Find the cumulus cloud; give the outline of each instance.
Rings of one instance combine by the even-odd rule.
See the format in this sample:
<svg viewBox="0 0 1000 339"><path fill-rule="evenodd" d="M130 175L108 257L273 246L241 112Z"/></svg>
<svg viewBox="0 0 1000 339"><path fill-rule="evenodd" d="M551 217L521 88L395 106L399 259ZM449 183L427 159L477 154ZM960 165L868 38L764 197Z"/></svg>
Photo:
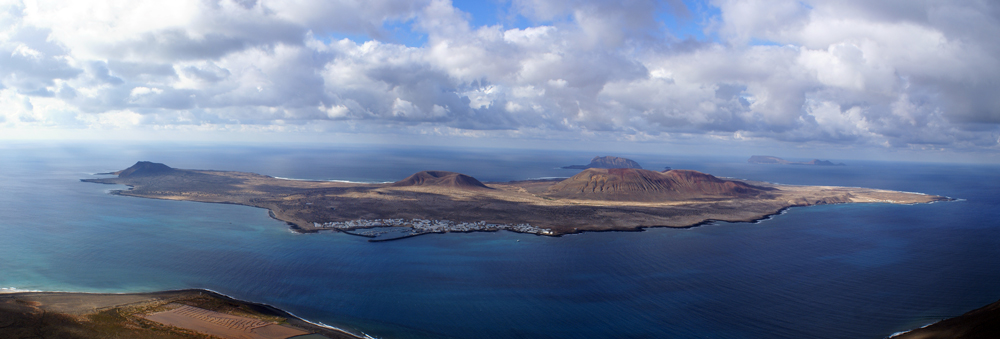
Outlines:
<svg viewBox="0 0 1000 339"><path fill-rule="evenodd" d="M699 135L736 142L754 139L885 147L996 149L1000 128L1000 102L995 81L1000 75L1000 7L991 2L905 1L809 1L716 0L699 5L716 9L718 14L703 17L680 1L514 0L509 10L532 24L514 27L470 25L470 16L446 0L306 0L284 1L244 0L104 1L6 0L0 2L0 98L5 108L0 118L1 127L115 128L197 126L235 130L248 126L299 126L342 131L390 128L400 132L423 133L445 130L464 135L538 136L553 133L572 138L599 134L626 140L668 140ZM679 37L665 27L664 16L699 26L706 38ZM410 28L427 39L421 46L406 46L391 39L390 26Z"/></svg>

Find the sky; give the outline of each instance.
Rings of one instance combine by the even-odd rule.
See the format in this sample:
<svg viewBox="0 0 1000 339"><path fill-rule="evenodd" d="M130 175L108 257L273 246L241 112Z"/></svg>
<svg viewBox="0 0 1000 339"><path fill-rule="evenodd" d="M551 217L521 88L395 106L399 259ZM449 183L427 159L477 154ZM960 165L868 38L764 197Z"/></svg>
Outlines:
<svg viewBox="0 0 1000 339"><path fill-rule="evenodd" d="M668 0L664 1L516 0L183 0L161 1L115 0L0 0L0 140L64 140L229 141L459 145L503 147L627 150L686 153L763 154L810 157L1000 162L1000 3L994 1L870 0Z"/></svg>

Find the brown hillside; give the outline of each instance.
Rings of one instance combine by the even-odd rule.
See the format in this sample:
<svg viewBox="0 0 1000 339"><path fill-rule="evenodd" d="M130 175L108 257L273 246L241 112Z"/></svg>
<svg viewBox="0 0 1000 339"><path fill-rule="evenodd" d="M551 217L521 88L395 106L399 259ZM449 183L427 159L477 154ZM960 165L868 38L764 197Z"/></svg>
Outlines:
<svg viewBox="0 0 1000 339"><path fill-rule="evenodd" d="M491 189L478 180L470 176L454 172L440 171L423 171L414 174L402 180L393 183L392 186L433 186L440 187L463 188Z"/></svg>
<svg viewBox="0 0 1000 339"><path fill-rule="evenodd" d="M662 173L648 170L619 168L617 169L588 169L549 188L546 195L551 197L577 199L645 202L730 197L749 197L759 195L768 189L749 185L742 182L721 179L711 175L691 170L671 170Z"/></svg>
<svg viewBox="0 0 1000 339"><path fill-rule="evenodd" d="M112 173L117 175L121 178L129 177L150 176L168 174L174 172L174 169L161 163L155 163L147 161L140 161L132 166L124 170Z"/></svg>

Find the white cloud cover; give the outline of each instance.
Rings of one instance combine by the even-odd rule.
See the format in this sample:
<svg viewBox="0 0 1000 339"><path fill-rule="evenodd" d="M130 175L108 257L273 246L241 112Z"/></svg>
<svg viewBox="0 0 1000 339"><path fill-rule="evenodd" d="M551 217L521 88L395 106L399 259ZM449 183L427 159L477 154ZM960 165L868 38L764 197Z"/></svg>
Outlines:
<svg viewBox="0 0 1000 339"><path fill-rule="evenodd" d="M996 152L1000 133L1000 59L1000 6L991 1L948 1L716 0L702 5L717 9L718 15L694 19L711 39L675 37L662 22L663 15L692 16L681 1L514 0L510 10L536 24L518 28L470 25L470 17L447 1L257 0L95 1L0 0L0 128L128 129L139 128L210 130L308 130L338 132L388 130L400 133L426 134L444 130L457 134L519 137L557 134L569 138L599 135L618 139L666 141L699 136L736 143L753 140L867 147L949 149ZM427 40L416 48L393 42L390 27L408 26ZM329 39L329 37L365 35L371 40Z"/></svg>

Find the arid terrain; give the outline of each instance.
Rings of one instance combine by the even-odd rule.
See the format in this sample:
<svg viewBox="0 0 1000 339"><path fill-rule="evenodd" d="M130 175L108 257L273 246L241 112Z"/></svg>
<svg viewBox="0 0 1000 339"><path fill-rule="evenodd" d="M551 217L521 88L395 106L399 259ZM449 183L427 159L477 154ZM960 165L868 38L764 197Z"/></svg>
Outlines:
<svg viewBox="0 0 1000 339"><path fill-rule="evenodd" d="M922 194L874 189L825 186L796 186L718 178L708 174L687 170L653 171L630 168L604 169L587 169L566 180L538 180L495 183L483 183L467 175L441 171L425 171L391 184L368 184L280 179L254 173L175 169L159 163L140 162L127 169L109 174L117 177L82 180L87 182L129 185L130 189L112 191L119 195L149 198L237 204L269 209L273 217L287 222L297 231L308 232L331 228L346 230L382 226L422 226L420 233L503 229L546 235L559 235L584 231L635 230L645 227L688 227L712 220L729 221L750 221L760 219L789 207L839 203L886 203L909 204L941 201L949 198Z"/></svg>
<svg viewBox="0 0 1000 339"><path fill-rule="evenodd" d="M28 292L0 294L0 338L83 339L112 338L155 338L162 339L185 338L276 339L313 334L310 338L329 338L346 339L359 337L339 331L311 324L273 307L240 301L207 290L182 290L150 293L116 294L45 292Z"/></svg>

